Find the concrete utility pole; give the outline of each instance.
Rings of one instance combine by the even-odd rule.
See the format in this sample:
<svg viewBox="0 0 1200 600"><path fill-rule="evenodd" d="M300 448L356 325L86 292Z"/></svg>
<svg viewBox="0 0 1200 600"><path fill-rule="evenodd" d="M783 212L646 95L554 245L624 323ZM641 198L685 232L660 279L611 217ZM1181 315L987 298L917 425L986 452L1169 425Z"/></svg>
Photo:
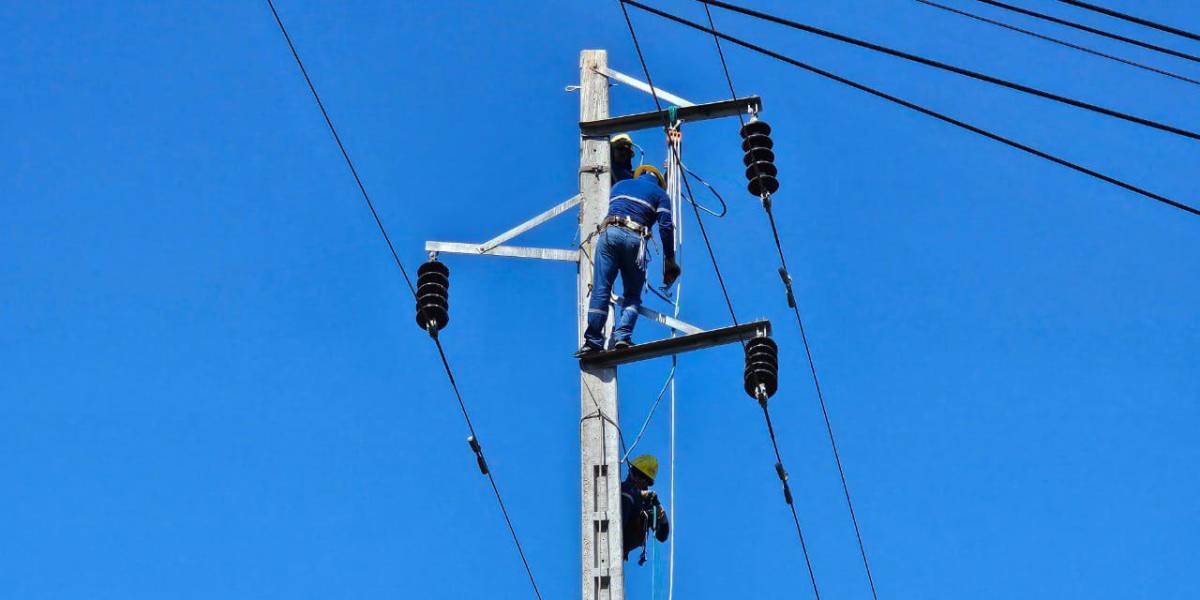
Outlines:
<svg viewBox="0 0 1200 600"><path fill-rule="evenodd" d="M582 585L584 600L623 600L623 561L620 510L620 455L616 368L611 366L585 366L581 367L581 420L580 435L581 477ZM581 346L587 323L592 277L594 233L607 213L611 180L608 136L583 136L580 142L580 197L579 237L582 242L577 272L577 293L578 341ZM607 68L607 56L604 50L585 50L580 57L580 122L590 122L608 118L609 104L608 79L600 73Z"/></svg>
<svg viewBox="0 0 1200 600"><path fill-rule="evenodd" d="M424 247L433 260L441 253L524 258L574 263L577 268L577 343L582 346L590 298L595 240L594 235L608 211L611 178L609 136L615 133L662 127L672 113L678 121L699 121L758 111L761 106L760 98L750 97L696 105L655 87L658 96L679 106L677 111L656 111L609 118L609 79L619 81L648 94L651 86L628 75L609 69L605 50L583 50L580 56L580 149L579 194L483 243L427 241ZM580 361L581 395L580 449L581 515L581 591L583 600L624 600L623 547L620 507L621 452L617 394L617 365L733 343L770 333L770 323L762 320L708 331L641 305L638 313L682 335L594 355ZM580 249L528 248L502 244L573 208L578 203Z"/></svg>

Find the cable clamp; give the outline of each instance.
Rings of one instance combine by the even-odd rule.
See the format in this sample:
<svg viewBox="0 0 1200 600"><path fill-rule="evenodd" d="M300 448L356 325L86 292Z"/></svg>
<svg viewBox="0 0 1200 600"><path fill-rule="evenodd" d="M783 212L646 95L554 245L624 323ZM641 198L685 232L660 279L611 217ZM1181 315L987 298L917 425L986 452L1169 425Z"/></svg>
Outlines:
<svg viewBox="0 0 1200 600"><path fill-rule="evenodd" d="M789 477L782 463L777 461L775 468L778 476L782 483L785 502L791 506L793 503L793 499L788 481Z"/></svg>
<svg viewBox="0 0 1200 600"><path fill-rule="evenodd" d="M784 285L786 290L787 302L789 308L796 308L797 304L795 298L792 285L792 280L789 274L785 268L781 266L778 270L778 272Z"/></svg>
<svg viewBox="0 0 1200 600"><path fill-rule="evenodd" d="M471 449L474 453L476 455L477 461L481 474L486 475L490 472L482 452L482 447L474 435L467 437L467 441Z"/></svg>

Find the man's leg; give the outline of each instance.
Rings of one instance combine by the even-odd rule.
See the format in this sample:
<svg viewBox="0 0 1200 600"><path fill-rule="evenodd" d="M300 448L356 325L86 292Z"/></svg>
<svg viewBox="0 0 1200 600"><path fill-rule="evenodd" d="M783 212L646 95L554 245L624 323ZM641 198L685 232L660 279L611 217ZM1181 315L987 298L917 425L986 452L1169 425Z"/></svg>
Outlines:
<svg viewBox="0 0 1200 600"><path fill-rule="evenodd" d="M584 336L586 346L600 349L604 348L604 326L607 319L612 287L619 268L619 253L610 235L610 230L605 229L598 237L593 249L593 282L587 316L587 326Z"/></svg>
<svg viewBox="0 0 1200 600"><path fill-rule="evenodd" d="M632 343L631 336L638 317L638 309L641 304L642 291L646 278L646 270L638 264L637 257L641 240L637 240L622 249L620 267L623 289L623 301L620 314L616 318L616 325L613 332L614 343L619 342Z"/></svg>

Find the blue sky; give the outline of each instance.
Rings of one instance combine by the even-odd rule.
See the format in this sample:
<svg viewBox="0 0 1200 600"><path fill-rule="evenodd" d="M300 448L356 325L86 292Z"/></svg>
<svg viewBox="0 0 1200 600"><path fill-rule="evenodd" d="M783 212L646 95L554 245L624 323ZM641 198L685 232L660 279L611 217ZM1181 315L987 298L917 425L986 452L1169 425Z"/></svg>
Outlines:
<svg viewBox="0 0 1200 600"><path fill-rule="evenodd" d="M0 114L3 121L0 239L0 596L16 598L529 598L529 587L490 493L464 441L466 433L432 346L413 323L412 302L263 2L8 3L0 18ZM775 206L882 598L1196 598L1197 464L1200 220L768 59L731 48L730 65L740 91L760 94L775 134L782 185ZM580 48L608 48L614 69L640 72L616 2L504 3L282 2L278 4L407 265L416 268L425 239L481 241L576 193L577 65ZM578 458L573 269L565 264L447 256L453 274L452 321L442 337L546 599L578 595ZM676 591L678 598L806 598L810 593L758 409L741 391L739 352L726 348L684 357L679 378ZM797 332L782 300L765 216L744 190L736 126L726 120L687 127L684 159L727 194L730 217L707 221L741 318L772 318L782 353L782 382L772 406L823 595L831 599L869 597ZM1200 161L1194 142L716 11L721 28L1193 204ZM755 7L1184 127L1200 121L1197 88L958 18L906 0L755 2ZM656 84L697 102L726 94L711 39L632 11ZM685 217L683 317L708 328L728 320L691 216ZM668 368L662 360L622 369L622 418L626 430L640 424ZM1188 1L1106 0L1113 7L1197 30L1200 10ZM1200 46L1040 0L1022 4L1193 52ZM1197 76L1196 65L1065 32L1070 39ZM523 244L569 248L575 222L569 215L521 238ZM650 98L617 86L613 112L648 110ZM652 421L642 448L666 455L664 412ZM651 598L649 567L629 570L630 598ZM1047 27L961 1L954 4L1041 30ZM698 4L675 0L658 4L699 19ZM636 136L661 161L659 133ZM661 333L644 322L635 336L644 341Z"/></svg>

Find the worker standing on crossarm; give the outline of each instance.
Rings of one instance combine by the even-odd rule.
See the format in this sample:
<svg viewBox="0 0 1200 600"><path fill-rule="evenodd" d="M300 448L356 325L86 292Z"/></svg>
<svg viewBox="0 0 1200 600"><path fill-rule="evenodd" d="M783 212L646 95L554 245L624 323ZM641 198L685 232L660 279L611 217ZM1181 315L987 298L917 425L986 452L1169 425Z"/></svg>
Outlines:
<svg viewBox="0 0 1200 600"><path fill-rule="evenodd" d="M682 272L674 257L674 226L670 200L665 191L665 179L659 170L649 165L642 165L635 170L632 178L617 182L611 189L609 209L593 249L593 280L583 345L577 353L579 357L604 350L605 345L604 330L614 282L619 272L622 279L623 301L616 314L613 332L613 348L618 349L632 346L631 333L636 323L649 258L648 245L653 225L658 225L664 259L663 284L669 287Z"/></svg>
<svg viewBox="0 0 1200 600"><path fill-rule="evenodd" d="M669 524L667 515L656 495L649 487L653 485L658 469L657 459L651 455L640 455L630 463L627 476L621 486L622 501L621 506L623 545L624 560L628 560L628 553L641 546L644 550L638 564L645 563L645 547L648 530L653 529L657 540L661 543L666 541L669 535Z"/></svg>

